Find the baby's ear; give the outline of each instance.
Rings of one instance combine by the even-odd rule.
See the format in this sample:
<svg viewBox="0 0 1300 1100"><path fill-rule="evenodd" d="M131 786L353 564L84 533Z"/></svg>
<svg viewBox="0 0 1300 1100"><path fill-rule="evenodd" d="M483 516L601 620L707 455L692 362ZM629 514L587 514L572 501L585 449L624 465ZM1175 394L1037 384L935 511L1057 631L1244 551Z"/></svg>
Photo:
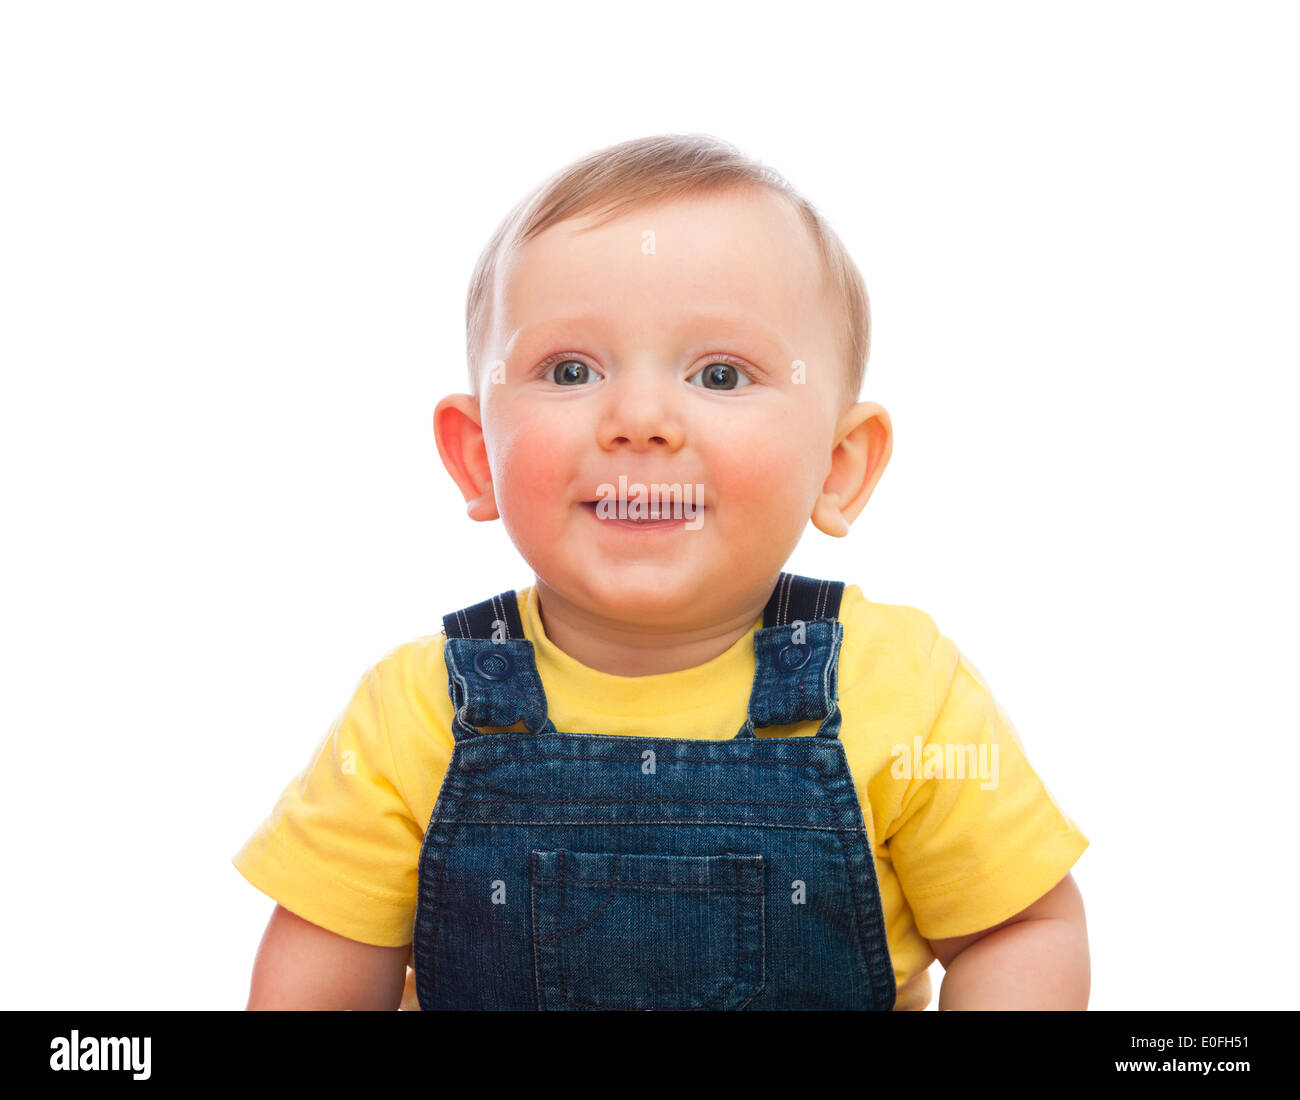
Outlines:
<svg viewBox="0 0 1300 1100"><path fill-rule="evenodd" d="M479 521L488 521L500 518L494 495L478 403L472 395L454 394L442 399L434 409L433 426L437 449L444 466L460 490L467 503L467 512L470 518Z"/></svg>
<svg viewBox="0 0 1300 1100"><path fill-rule="evenodd" d="M891 420L885 409L874 402L860 402L847 409L837 424L834 448L831 455L831 467L813 511L812 520L821 531L842 538L865 507L891 456L893 437Z"/></svg>
<svg viewBox="0 0 1300 1100"><path fill-rule="evenodd" d="M843 537L849 534L849 523L841 509L838 494L823 492L818 497L811 518L815 526L824 533L836 537Z"/></svg>

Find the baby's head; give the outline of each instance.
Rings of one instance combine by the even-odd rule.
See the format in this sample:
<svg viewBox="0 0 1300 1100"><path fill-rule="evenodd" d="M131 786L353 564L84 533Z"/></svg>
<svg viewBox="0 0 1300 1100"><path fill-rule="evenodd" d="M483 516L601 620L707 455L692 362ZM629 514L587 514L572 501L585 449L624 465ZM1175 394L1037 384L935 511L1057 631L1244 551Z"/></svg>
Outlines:
<svg viewBox="0 0 1300 1100"><path fill-rule="evenodd" d="M714 138L694 135L639 139L595 153L556 174L514 208L487 246L472 278L466 315L471 392L440 401L434 417L438 451L477 520L501 519L544 592L585 613L647 629L708 630L718 622L753 621L810 519L824 533L841 537L862 510L888 460L892 439L888 415L877 404L856 402L869 350L869 303L860 273L831 228L779 175ZM659 521L637 519L641 504L659 504Z"/></svg>

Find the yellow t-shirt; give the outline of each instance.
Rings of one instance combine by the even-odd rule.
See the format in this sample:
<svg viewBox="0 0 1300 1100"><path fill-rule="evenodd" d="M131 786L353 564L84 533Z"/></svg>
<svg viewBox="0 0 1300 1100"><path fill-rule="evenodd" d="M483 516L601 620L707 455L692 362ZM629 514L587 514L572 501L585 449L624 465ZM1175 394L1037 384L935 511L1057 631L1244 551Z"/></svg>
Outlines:
<svg viewBox="0 0 1300 1100"><path fill-rule="evenodd" d="M888 943L898 989L896 1009L924 1009L931 998L929 939L965 935L994 925L1027 907L1063 879L1089 842L1031 768L1016 731L978 673L925 613L907 606L872 603L854 586L845 586L840 614L846 630L839 663L841 734L876 863ZM369 670L304 770L288 785L272 812L232 860L248 881L294 913L340 935L374 945L401 946L412 942L419 851L454 746L442 631L398 646ZM716 658L695 668L638 678L593 671L558 649L543 633L534 586L517 593L526 637L532 642L552 721L560 731L652 737L730 739L743 725L755 671L752 631ZM817 723L757 731L757 736L815 734ZM418 1008L410 970L402 1008Z"/></svg>

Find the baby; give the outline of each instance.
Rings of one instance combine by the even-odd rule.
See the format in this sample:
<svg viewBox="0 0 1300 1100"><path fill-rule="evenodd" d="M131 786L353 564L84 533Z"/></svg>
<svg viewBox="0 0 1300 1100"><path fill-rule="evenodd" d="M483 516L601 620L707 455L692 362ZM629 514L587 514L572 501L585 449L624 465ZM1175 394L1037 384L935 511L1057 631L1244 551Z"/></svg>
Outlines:
<svg viewBox="0 0 1300 1100"><path fill-rule="evenodd" d="M500 520L536 577L531 587L457 601L441 632L398 646L369 670L309 764L233 860L240 873L277 902L254 965L249 1008L736 1009L922 1009L930 1002L929 964L943 963L939 1008L1086 1008L1090 962L1081 897L1069 871L1089 843L1032 770L1015 730L976 670L921 610L869 601L857 586L782 571L807 524L841 538L865 507L892 453L892 424L881 406L857 401L869 347L868 300L859 271L823 218L779 176L713 137L675 135L630 141L591 155L558 173L514 208L485 249L470 284L467 319L471 392L443 398L433 415L438 452L477 521Z"/></svg>

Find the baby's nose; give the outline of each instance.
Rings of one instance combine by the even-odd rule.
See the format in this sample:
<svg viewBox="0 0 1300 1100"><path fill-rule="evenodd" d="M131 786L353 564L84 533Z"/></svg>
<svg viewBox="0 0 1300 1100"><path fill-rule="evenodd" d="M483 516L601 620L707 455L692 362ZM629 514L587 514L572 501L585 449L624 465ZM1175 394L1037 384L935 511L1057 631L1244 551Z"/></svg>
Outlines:
<svg viewBox="0 0 1300 1100"><path fill-rule="evenodd" d="M676 401L660 379L629 385L622 393L610 393L610 399L601 421L599 432L603 446L648 450L657 448L676 449L684 444L684 428Z"/></svg>

